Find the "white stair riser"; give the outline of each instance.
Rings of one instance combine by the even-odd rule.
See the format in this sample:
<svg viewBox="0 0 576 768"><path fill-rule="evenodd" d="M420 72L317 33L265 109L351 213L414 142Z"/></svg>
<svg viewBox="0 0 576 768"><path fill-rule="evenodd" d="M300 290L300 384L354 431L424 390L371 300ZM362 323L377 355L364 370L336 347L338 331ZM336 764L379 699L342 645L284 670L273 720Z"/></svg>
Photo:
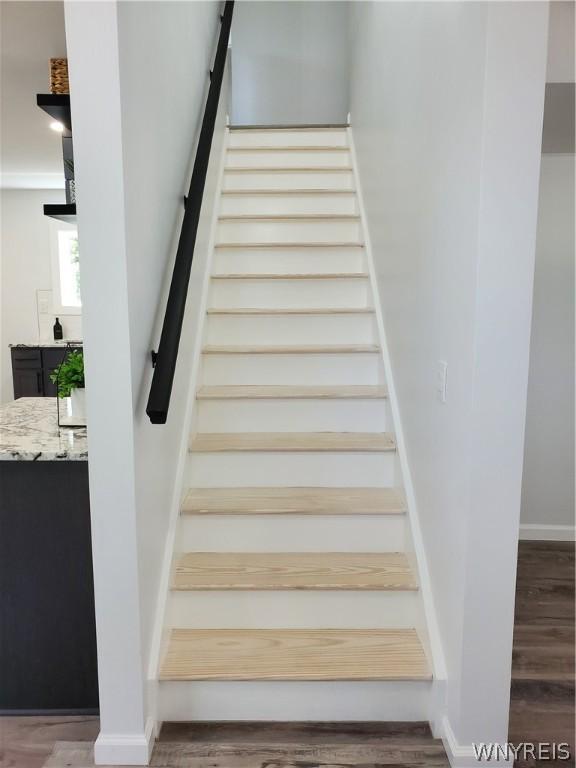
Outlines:
<svg viewBox="0 0 576 768"><path fill-rule="evenodd" d="M353 682L220 682L174 682L164 681L159 684L158 701L158 719L166 721L222 721L227 720L282 721L422 721L429 719L432 684L428 682L379 682L375 681ZM334 764L342 761L335 755Z"/></svg>
<svg viewBox="0 0 576 768"><path fill-rule="evenodd" d="M296 151L292 150L271 149L266 151L257 151L246 149L232 151L227 153L226 162L226 168L285 168L289 167L304 168L341 167L348 168L351 164L350 152L338 150L334 151L322 150L315 151L307 150Z"/></svg>
<svg viewBox="0 0 576 768"><path fill-rule="evenodd" d="M191 515L183 514L180 519L175 551L230 552L393 552L402 551L405 521L403 515L329 516L261 515Z"/></svg>
<svg viewBox="0 0 576 768"><path fill-rule="evenodd" d="M361 242L361 226L359 221L335 219L331 220L297 220L281 221L229 220L221 219L218 224L216 235L216 243L285 243Z"/></svg>
<svg viewBox="0 0 576 768"><path fill-rule="evenodd" d="M366 258L363 248L356 248L330 249L326 248L278 249L216 249L213 262L213 273L279 273L283 274L291 272L300 273L317 273L358 272L367 271Z"/></svg>
<svg viewBox="0 0 576 768"><path fill-rule="evenodd" d="M307 172L289 171L279 172L239 171L224 173L223 184L223 190L269 189L354 189L354 179L351 171L321 171Z"/></svg>
<svg viewBox="0 0 576 768"><path fill-rule="evenodd" d="M208 307L296 308L369 307L370 295L369 280L362 278L276 279L253 279L213 279L209 288Z"/></svg>
<svg viewBox="0 0 576 768"><path fill-rule="evenodd" d="M378 342L375 316L371 314L345 315L328 315L252 315L236 316L230 315L208 316L205 338L205 343L218 345L233 344L373 344Z"/></svg>
<svg viewBox="0 0 576 768"><path fill-rule="evenodd" d="M269 195L261 194L255 195L239 194L237 195L223 195L221 200L220 215L239 215L243 214L258 215L294 215L307 214L354 215L358 213L358 208L355 194L321 194L287 195L275 194Z"/></svg>
<svg viewBox="0 0 576 768"><path fill-rule="evenodd" d="M243 629L282 628L300 629L315 628L354 629L359 627L379 629L415 627L418 617L418 593L406 591L352 591L273 590L264 591L171 591L169 598L166 625L170 627L187 628L220 628Z"/></svg>
<svg viewBox="0 0 576 768"><path fill-rule="evenodd" d="M317 385L370 384L381 384L384 380L383 365L381 355L376 353L357 353L353 354L236 354L232 355L216 354L203 355L200 376L202 384L236 385L238 384Z"/></svg>
<svg viewBox="0 0 576 768"><path fill-rule="evenodd" d="M229 135L229 146L247 148L265 146L279 147L286 146L292 147L297 146L347 146L347 134L345 129L312 130L311 131L295 130L266 130L231 131Z"/></svg>
<svg viewBox="0 0 576 768"><path fill-rule="evenodd" d="M387 400L336 399L332 400L224 400L214 401L202 400L198 401L197 416L197 432L305 432L309 431L358 432L380 432L389 430L390 420L388 416Z"/></svg>
<svg viewBox="0 0 576 768"><path fill-rule="evenodd" d="M287 486L333 486L336 478L339 486L365 487L393 485L393 452L379 453L370 453L240 452L196 453L190 455L188 487Z"/></svg>

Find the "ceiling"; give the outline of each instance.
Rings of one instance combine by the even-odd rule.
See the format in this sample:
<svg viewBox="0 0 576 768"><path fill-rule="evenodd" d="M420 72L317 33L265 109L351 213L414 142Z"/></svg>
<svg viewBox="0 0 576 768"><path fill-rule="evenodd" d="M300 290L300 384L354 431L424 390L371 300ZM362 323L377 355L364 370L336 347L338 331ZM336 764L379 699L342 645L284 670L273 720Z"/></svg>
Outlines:
<svg viewBox="0 0 576 768"><path fill-rule="evenodd" d="M44 1L34 2L2 0L0 4L1 39L0 84L1 171L3 188L60 188L64 186L60 135L49 129L50 118L36 106L36 93L49 93L49 59L53 57L66 57L66 49L63 2Z"/></svg>

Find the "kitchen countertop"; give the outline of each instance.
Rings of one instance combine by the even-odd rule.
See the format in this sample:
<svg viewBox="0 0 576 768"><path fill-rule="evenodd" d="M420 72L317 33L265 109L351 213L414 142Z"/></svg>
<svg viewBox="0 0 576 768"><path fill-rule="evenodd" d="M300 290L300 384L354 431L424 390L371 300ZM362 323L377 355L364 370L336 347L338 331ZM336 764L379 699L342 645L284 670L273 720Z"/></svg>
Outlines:
<svg viewBox="0 0 576 768"><path fill-rule="evenodd" d="M0 461L13 461L17 460L38 461L84 461L88 460L87 433L85 427L58 427L56 398L42 397L19 398L8 404L0 406ZM60 401L61 412L66 413L66 401Z"/></svg>
<svg viewBox="0 0 576 768"><path fill-rule="evenodd" d="M70 345L72 347L81 347L84 342L77 340L68 340L63 340L53 341L41 341L35 342L15 343L9 344L9 348L17 348L60 347L66 347L66 345Z"/></svg>

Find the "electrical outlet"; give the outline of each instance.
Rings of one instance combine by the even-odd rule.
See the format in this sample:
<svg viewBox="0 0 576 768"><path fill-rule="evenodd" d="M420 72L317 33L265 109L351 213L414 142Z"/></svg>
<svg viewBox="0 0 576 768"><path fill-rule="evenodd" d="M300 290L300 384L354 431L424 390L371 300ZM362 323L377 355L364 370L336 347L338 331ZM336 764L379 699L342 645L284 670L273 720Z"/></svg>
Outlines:
<svg viewBox="0 0 576 768"><path fill-rule="evenodd" d="M446 403L447 397L447 362L443 361L437 361L436 380L436 393L438 401L442 403Z"/></svg>

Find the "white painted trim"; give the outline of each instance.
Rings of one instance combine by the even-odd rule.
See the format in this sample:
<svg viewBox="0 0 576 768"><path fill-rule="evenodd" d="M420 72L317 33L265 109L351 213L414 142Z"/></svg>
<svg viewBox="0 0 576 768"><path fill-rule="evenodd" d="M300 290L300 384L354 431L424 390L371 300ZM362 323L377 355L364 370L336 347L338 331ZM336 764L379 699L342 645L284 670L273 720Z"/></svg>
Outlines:
<svg viewBox="0 0 576 768"><path fill-rule="evenodd" d="M433 697L435 712L431 712L431 720L436 721L444 708L443 683L446 679L446 667L430 579L413 484L408 461L406 446L402 425L384 324L366 212L358 170L358 163L351 124L347 129L358 207L364 230L364 238L367 261L374 298L374 306L384 365L385 375L397 446L397 452L401 468L418 573L418 581L420 585L430 645L431 660L434 678L433 687L440 683L437 694Z"/></svg>
<svg viewBox="0 0 576 768"><path fill-rule="evenodd" d="M446 701L447 679L434 680L429 705L429 711L428 718L431 731L434 738L439 740L442 736L442 727L444 715L446 708Z"/></svg>
<svg viewBox="0 0 576 768"><path fill-rule="evenodd" d="M442 739L446 753L452 768L478 768L484 763L492 768L512 768L514 760L499 760L481 761L476 758L472 745L460 745L455 736L448 718L444 716L441 721L441 731L439 735Z"/></svg>
<svg viewBox="0 0 576 768"><path fill-rule="evenodd" d="M535 524L521 524L519 539L522 540L562 541L576 541L576 528L572 525L557 525Z"/></svg>
<svg viewBox="0 0 576 768"><path fill-rule="evenodd" d="M190 384L181 437L178 466L175 478L174 493L171 507L169 529L166 537L163 561L156 605L154 629L149 660L147 687L149 710L155 720L157 720L157 703L158 671L161 660L163 634L168 601L171 569L182 499L185 492L183 487L188 455L189 439L196 406L196 391L207 312L207 307L213 256L216 237L226 155L229 142L229 128L225 127L220 157L218 161L216 188L210 226L210 233L207 248L208 253L201 294L201 302L198 313L199 320L194 343L194 352L190 377Z"/></svg>
<svg viewBox="0 0 576 768"><path fill-rule="evenodd" d="M155 728L155 720L151 717L147 719L144 731L126 734L107 734L100 732L94 746L94 761L96 765L138 765L143 766L148 765L154 744Z"/></svg>

